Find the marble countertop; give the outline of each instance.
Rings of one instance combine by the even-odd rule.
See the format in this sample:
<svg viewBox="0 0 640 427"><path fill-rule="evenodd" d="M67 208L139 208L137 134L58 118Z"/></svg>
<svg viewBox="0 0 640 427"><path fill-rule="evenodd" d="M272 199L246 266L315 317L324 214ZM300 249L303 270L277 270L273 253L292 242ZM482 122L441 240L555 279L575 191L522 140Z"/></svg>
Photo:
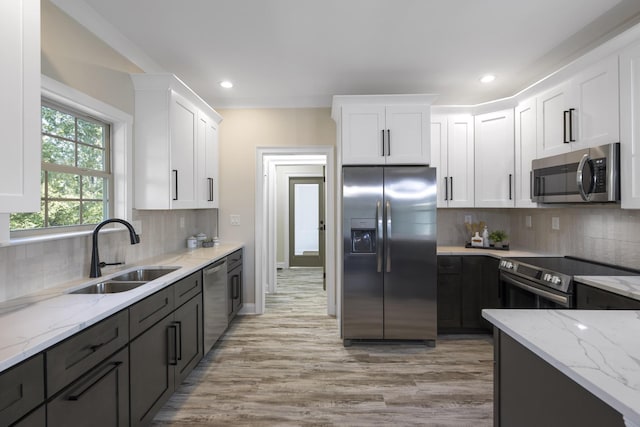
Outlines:
<svg viewBox="0 0 640 427"><path fill-rule="evenodd" d="M491 256L497 258L524 257L558 256L560 256L556 254L543 253L517 249L499 250L488 248L467 248L463 246L437 246L437 255L468 255Z"/></svg>
<svg viewBox="0 0 640 427"><path fill-rule="evenodd" d="M160 256L131 265L97 279L84 279L72 282L31 295L0 303L0 372L30 357L150 295L174 282L243 247L243 244L222 242L219 246L198 249ZM157 279L127 292L108 294L69 294L68 292L93 283L97 283L126 271L135 269L141 266L172 266L180 268Z"/></svg>
<svg viewBox="0 0 640 427"><path fill-rule="evenodd" d="M607 291L640 301L640 276L575 276L576 281Z"/></svg>
<svg viewBox="0 0 640 427"><path fill-rule="evenodd" d="M628 424L640 425L640 338L640 311L622 310L510 310L484 309L483 317L537 355L600 399L622 414Z"/></svg>

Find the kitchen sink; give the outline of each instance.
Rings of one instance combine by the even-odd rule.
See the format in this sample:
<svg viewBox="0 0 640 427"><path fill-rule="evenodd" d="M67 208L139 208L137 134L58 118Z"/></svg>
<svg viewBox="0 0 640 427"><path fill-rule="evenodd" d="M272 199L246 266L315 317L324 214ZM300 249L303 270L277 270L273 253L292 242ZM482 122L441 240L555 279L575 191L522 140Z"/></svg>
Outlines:
<svg viewBox="0 0 640 427"><path fill-rule="evenodd" d="M111 280L87 286L71 292L73 294L109 294L129 291L147 283L147 281L116 281Z"/></svg>
<svg viewBox="0 0 640 427"><path fill-rule="evenodd" d="M86 286L69 293L78 294L109 294L129 291L179 269L179 267L142 267L116 276L102 282Z"/></svg>
<svg viewBox="0 0 640 427"><path fill-rule="evenodd" d="M111 281L122 281L127 282L138 281L142 281L146 282L154 280L160 277L177 270L180 267L144 267L124 273L109 279Z"/></svg>

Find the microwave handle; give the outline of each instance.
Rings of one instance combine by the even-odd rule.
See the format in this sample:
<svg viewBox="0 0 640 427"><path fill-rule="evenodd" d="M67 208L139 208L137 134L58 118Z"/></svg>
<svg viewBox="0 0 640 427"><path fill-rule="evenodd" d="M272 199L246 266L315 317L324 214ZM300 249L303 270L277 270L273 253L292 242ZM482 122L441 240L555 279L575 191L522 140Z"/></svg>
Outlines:
<svg viewBox="0 0 640 427"><path fill-rule="evenodd" d="M581 197L584 201L589 201L589 194L585 191L583 183L583 171L585 166L590 159L588 154L584 154L579 163L577 168L576 179L577 186ZM595 180L595 174L594 177Z"/></svg>

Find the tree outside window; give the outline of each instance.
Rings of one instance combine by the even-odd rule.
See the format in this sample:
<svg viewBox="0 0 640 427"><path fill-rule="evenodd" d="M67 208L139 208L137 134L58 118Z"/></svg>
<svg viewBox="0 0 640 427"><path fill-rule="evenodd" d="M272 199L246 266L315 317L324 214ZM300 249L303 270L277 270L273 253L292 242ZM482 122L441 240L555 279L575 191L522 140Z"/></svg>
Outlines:
<svg viewBox="0 0 640 427"><path fill-rule="evenodd" d="M96 224L109 216L109 191L111 179L109 154L110 138L110 126L106 123L43 100L41 110L42 136L41 211L36 213L20 213L12 214L10 220L11 230L20 230Z"/></svg>

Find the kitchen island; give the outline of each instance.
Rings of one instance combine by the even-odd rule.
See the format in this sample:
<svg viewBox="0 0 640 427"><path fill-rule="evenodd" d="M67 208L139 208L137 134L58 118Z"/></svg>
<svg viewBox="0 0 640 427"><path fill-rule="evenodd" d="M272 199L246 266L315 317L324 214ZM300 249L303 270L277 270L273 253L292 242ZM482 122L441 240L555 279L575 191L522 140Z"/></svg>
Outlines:
<svg viewBox="0 0 640 427"><path fill-rule="evenodd" d="M631 310L509 310L483 309L483 316L495 326L495 374L494 418L496 426L527 425L564 426L568 425L595 426L640 426L640 312Z"/></svg>

